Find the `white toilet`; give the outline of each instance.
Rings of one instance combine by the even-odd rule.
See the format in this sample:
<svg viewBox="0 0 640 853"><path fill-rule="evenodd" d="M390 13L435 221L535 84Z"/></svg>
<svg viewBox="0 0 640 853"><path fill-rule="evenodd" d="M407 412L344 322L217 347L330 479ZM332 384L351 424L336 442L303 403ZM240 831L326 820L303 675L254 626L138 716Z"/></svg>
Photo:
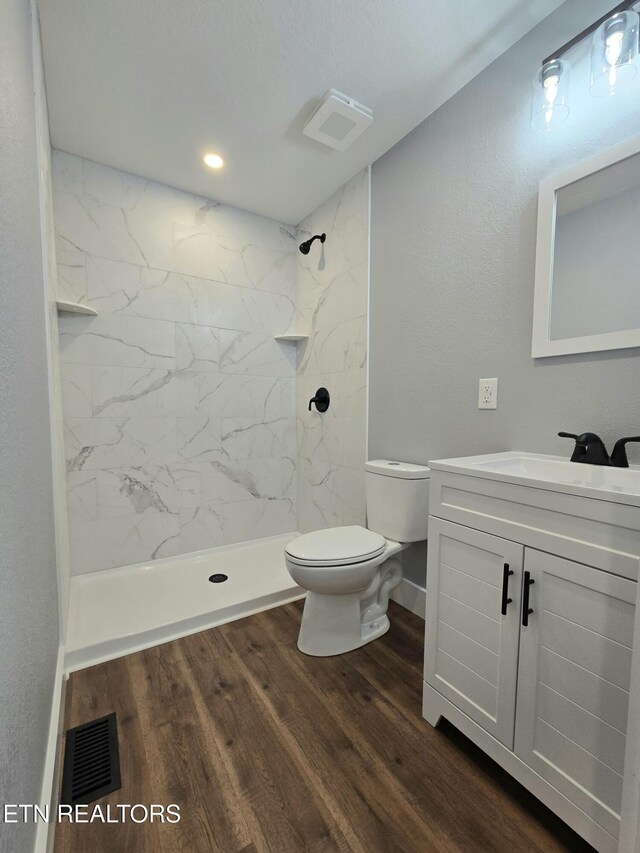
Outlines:
<svg viewBox="0 0 640 853"><path fill-rule="evenodd" d="M285 548L286 565L295 582L308 591L298 641L299 651L312 656L330 656L344 653L359 647L383 635L390 627L387 611L390 592L400 583L402 576L401 564L395 556L410 544L427 539L429 485L430 469L424 466L384 460L366 462L365 485L368 529L360 526L337 527L308 533L291 541Z"/></svg>

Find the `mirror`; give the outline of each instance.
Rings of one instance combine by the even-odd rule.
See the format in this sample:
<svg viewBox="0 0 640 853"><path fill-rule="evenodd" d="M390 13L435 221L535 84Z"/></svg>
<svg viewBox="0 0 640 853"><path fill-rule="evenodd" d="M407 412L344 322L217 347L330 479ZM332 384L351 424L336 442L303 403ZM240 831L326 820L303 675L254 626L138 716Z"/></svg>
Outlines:
<svg viewBox="0 0 640 853"><path fill-rule="evenodd" d="M539 357L640 346L640 138L636 138L575 166L540 184L532 356Z"/></svg>

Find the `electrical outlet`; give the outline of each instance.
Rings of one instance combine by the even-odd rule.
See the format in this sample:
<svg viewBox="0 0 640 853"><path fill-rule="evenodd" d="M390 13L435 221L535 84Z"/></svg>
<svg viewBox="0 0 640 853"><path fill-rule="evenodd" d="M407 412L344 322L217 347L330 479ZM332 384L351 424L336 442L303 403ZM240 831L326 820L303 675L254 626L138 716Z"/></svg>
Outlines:
<svg viewBox="0 0 640 853"><path fill-rule="evenodd" d="M479 386L478 409L497 409L497 378L492 378L488 379L479 379Z"/></svg>

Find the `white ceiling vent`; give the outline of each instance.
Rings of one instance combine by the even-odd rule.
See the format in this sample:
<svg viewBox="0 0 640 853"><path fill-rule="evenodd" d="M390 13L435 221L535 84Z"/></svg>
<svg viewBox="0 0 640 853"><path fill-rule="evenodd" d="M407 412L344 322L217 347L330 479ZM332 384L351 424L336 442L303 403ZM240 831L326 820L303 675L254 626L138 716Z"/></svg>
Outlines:
<svg viewBox="0 0 640 853"><path fill-rule="evenodd" d="M303 128L303 133L309 137L339 151L344 151L360 136L373 121L372 111L341 93L330 89Z"/></svg>

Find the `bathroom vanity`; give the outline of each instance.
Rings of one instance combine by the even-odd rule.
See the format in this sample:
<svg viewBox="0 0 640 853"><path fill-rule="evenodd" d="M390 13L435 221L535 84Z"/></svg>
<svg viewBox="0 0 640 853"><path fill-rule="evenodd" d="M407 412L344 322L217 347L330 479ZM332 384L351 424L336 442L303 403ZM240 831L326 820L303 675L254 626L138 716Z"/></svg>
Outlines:
<svg viewBox="0 0 640 853"><path fill-rule="evenodd" d="M434 726L444 716L601 852L616 850L619 832L640 542L640 468L619 469L572 463L558 457L521 453L505 453L431 462L431 479L423 715Z"/></svg>

